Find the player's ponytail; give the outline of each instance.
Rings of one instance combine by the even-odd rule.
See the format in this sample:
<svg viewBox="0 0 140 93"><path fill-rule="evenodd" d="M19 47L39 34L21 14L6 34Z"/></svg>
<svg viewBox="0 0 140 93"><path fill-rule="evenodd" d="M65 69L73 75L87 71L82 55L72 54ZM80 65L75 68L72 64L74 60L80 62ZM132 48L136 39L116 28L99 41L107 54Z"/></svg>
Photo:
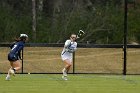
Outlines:
<svg viewBox="0 0 140 93"><path fill-rule="evenodd" d="M15 40L14 38L15 42L19 42L20 40L20 38L15 38Z"/></svg>
<svg viewBox="0 0 140 93"><path fill-rule="evenodd" d="M20 34L20 37L16 38L14 38L15 42L23 41L27 41L25 40L29 37L25 34Z"/></svg>

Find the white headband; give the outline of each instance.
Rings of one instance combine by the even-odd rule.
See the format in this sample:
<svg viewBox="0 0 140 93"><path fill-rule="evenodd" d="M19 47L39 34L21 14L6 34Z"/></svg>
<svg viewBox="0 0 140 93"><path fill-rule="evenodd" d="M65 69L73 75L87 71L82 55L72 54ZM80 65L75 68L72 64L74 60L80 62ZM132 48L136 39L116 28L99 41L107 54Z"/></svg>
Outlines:
<svg viewBox="0 0 140 93"><path fill-rule="evenodd" d="M28 35L24 34L20 34L20 37L28 37Z"/></svg>

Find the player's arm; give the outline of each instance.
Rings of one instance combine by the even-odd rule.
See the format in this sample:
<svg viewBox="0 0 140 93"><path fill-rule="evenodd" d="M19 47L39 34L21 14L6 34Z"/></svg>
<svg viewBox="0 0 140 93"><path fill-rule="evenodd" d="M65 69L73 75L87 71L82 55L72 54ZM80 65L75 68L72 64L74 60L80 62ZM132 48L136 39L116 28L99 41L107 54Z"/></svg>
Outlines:
<svg viewBox="0 0 140 93"><path fill-rule="evenodd" d="M64 48L66 48L66 49L70 47L71 43L70 39L69 41L68 39L65 43Z"/></svg>
<svg viewBox="0 0 140 93"><path fill-rule="evenodd" d="M65 43L64 48L66 52L69 52L69 48L71 45L71 41L69 40L68 39Z"/></svg>
<svg viewBox="0 0 140 93"><path fill-rule="evenodd" d="M74 53L77 49L77 44L76 42L75 48L73 49Z"/></svg>
<svg viewBox="0 0 140 93"><path fill-rule="evenodd" d="M20 45L17 51L18 51L18 52L22 50L24 46L22 45Z"/></svg>
<svg viewBox="0 0 140 93"><path fill-rule="evenodd" d="M21 55L21 51L19 51L18 54L19 59L22 60Z"/></svg>
<svg viewBox="0 0 140 93"><path fill-rule="evenodd" d="M22 59L21 56L21 50L22 50L24 46L22 45L21 44L17 50L17 54L20 59Z"/></svg>
<svg viewBox="0 0 140 93"><path fill-rule="evenodd" d="M76 51L77 49L77 43L76 43L74 48L70 49L68 49L68 52L72 53Z"/></svg>

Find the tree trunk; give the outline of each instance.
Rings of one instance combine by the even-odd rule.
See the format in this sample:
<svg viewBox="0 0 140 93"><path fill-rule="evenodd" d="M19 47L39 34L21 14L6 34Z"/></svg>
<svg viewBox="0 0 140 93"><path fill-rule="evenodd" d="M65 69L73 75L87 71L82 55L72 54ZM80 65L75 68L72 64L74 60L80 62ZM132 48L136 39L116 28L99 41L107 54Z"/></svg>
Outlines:
<svg viewBox="0 0 140 93"><path fill-rule="evenodd" d="M32 24L33 36L33 40L35 43L36 39L36 0L32 0L32 16L33 14L32 19Z"/></svg>
<svg viewBox="0 0 140 93"><path fill-rule="evenodd" d="M37 10L38 14L37 12L38 16L37 15L38 18L36 19L42 19L42 15L43 7L43 0L39 0L38 7L38 12Z"/></svg>

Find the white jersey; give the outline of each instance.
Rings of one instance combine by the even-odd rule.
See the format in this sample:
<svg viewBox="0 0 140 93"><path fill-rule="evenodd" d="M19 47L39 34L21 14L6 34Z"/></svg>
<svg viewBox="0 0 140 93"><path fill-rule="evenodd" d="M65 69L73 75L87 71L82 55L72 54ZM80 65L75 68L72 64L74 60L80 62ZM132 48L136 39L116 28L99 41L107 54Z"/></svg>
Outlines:
<svg viewBox="0 0 140 93"><path fill-rule="evenodd" d="M71 61L72 63L72 54L75 50L76 52L77 46L77 42L73 42L70 40L66 40L63 50L61 54L61 56L62 60L66 60L67 59Z"/></svg>

